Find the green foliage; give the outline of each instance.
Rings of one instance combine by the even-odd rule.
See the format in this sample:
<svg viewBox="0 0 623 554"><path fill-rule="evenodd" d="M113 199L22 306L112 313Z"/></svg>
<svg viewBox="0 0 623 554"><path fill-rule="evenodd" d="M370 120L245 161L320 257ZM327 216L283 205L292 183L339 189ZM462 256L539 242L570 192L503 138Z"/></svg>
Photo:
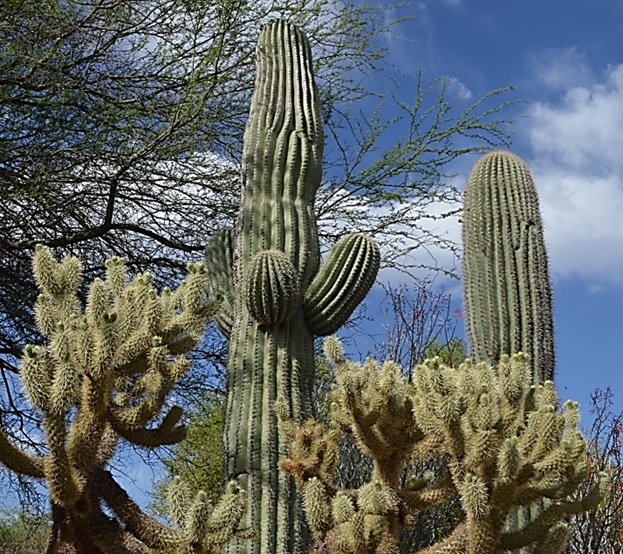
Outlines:
<svg viewBox="0 0 623 554"><path fill-rule="evenodd" d="M532 386L530 363L525 355L503 356L497 367L465 361L457 368L445 366L439 358L427 360L416 368L414 385L407 382L396 365L387 362L382 367L369 359L362 365L347 362L335 338L326 340L326 352L337 364L338 385L331 395L333 400L330 426L307 420L301 427L287 417L280 401L275 408L282 421L282 430L290 442L290 455L282 463L282 469L293 476L304 495L308 520L315 539L314 552L373 553L399 553L398 530L413 523L413 514L459 494L463 519L448 536L422 552L494 554L532 545L536 552L562 552L567 534L564 521L569 515L580 514L596 507L608 483L606 476L579 495L574 495L588 475L587 447L577 428L579 419L577 403L566 402L561 412L553 383ZM339 431L351 433L359 448L372 457L374 466L371 481L356 490L341 489L333 482ZM403 483L400 478L403 465L437 455L445 461L445 474L433 480L428 474L416 474ZM505 523L517 507L530 506L541 498L548 498L547 506L520 529L505 530Z"/></svg>
<svg viewBox="0 0 623 554"><path fill-rule="evenodd" d="M0 554L38 554L44 551L48 526L48 515L31 514L15 509L8 509L0 512Z"/></svg>
<svg viewBox="0 0 623 554"><path fill-rule="evenodd" d="M458 337L452 337L448 342L444 344L438 341L433 342L427 349L425 359L439 358L445 366L456 368L467 358L467 349L464 341Z"/></svg>
<svg viewBox="0 0 623 554"><path fill-rule="evenodd" d="M44 479L51 499L52 521L48 542L50 551L67 548L97 554L125 552L147 552L147 548L178 548L180 552L202 554L234 537L244 504L244 495L232 484L213 511L204 492L198 492L189 506L183 506L187 517L178 529L170 528L149 517L134 503L106 469L121 439L139 447L151 448L176 443L184 438L186 430L180 423L182 408L166 405L167 396L191 366L185 354L197 344L204 330L206 317L215 312L219 305L205 299L206 275L201 264L188 264L188 277L173 291L166 289L158 296L148 274L140 274L128 282L124 261L116 257L108 261L106 282L96 278L88 288L84 309L79 296L82 273L81 263L75 258L66 258L58 264L46 247L37 247L33 262L34 275L40 291L35 311L40 330L47 340L45 345L27 347L22 358L21 378L26 395L42 416L47 455L33 456L15 447L0 428L0 461L12 471ZM104 511L104 506L114 514L113 520Z"/></svg>
<svg viewBox="0 0 623 554"><path fill-rule="evenodd" d="M171 447L170 455L164 460L165 478L156 484L155 488L152 492L153 499L150 508L160 515L168 516L168 509L166 499L166 491L175 477L179 476L193 495L202 490L210 502L215 503L224 491L222 480L223 459L222 450L223 416L223 402L216 394L186 411L186 418L188 430L185 440Z"/></svg>

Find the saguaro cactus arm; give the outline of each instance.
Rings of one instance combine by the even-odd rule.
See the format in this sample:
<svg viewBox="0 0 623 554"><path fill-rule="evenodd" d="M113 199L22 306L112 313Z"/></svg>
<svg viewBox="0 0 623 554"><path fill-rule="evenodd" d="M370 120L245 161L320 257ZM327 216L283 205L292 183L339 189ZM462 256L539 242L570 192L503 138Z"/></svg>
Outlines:
<svg viewBox="0 0 623 554"><path fill-rule="evenodd" d="M380 253L377 244L367 236L359 234L350 234L340 239L332 249L305 293L304 308L306 324L312 333L319 336L328 335L338 330L347 320L366 295L374 283L380 264Z"/></svg>
<svg viewBox="0 0 623 554"><path fill-rule="evenodd" d="M234 242L233 229L224 229L215 233L211 238L206 248L204 262L209 277L207 290L210 297L221 299L221 305L219 310L213 317L220 331L229 339L233 323L234 297L235 292L233 274Z"/></svg>

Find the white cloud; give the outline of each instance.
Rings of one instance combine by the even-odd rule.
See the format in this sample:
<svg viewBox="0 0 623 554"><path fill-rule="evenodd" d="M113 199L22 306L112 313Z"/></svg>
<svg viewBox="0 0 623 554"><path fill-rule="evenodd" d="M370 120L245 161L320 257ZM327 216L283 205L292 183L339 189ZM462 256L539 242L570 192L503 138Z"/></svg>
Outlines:
<svg viewBox="0 0 623 554"><path fill-rule="evenodd" d="M540 195L553 274L564 277L581 277L591 287L607 284L623 285L623 226L621 222L623 210L623 74L623 64L608 68L603 82L573 86L556 102L537 102L530 107L527 130L533 153L529 160ZM565 56L552 66L559 68L558 76L567 74L564 63L572 64L567 69L587 74L582 65L577 65L578 56ZM556 87L567 78L557 77L552 81Z"/></svg>
<svg viewBox="0 0 623 554"><path fill-rule="evenodd" d="M472 93L470 89L463 83L458 79L454 77L447 77L447 89L450 96L458 98L462 100L468 100L472 98Z"/></svg>
<svg viewBox="0 0 623 554"><path fill-rule="evenodd" d="M576 86L589 85L595 77L589 65L587 56L576 47L572 46L567 48L552 48L533 53L531 61L534 73L538 85L546 87L553 90L564 91Z"/></svg>

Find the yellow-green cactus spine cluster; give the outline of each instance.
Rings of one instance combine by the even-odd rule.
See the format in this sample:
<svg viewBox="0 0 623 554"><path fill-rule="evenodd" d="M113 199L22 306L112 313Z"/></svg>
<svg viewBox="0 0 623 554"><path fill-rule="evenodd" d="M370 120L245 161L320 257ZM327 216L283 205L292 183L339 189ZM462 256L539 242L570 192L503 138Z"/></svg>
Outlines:
<svg viewBox="0 0 623 554"><path fill-rule="evenodd" d="M300 502L288 477L278 472L278 459L286 453L272 406L279 396L297 422L309 415L314 368L313 336L332 333L344 323L373 284L379 265L379 251L372 239L356 234L344 236L334 247L321 265L313 202L320 182L324 136L318 94L314 80L310 47L305 35L292 24L277 20L264 27L258 41L256 83L244 139L242 167L242 200L235 235L227 231L216 234L206 250L206 266L210 275L209 294L222 299L222 312L216 316L217 325L230 340L224 440L227 478L238 478L249 495L248 524L258 532L250 552L302 553L306 539ZM248 545L240 543L230 551L245 552Z"/></svg>
<svg viewBox="0 0 623 554"><path fill-rule="evenodd" d="M462 266L466 325L471 358L496 364L502 356L523 352L529 356L534 384L541 383L554 378L554 349L551 287L537 192L527 165L516 155L503 151L494 151L477 160L469 176L464 196L463 243L463 259Z"/></svg>
<svg viewBox="0 0 623 554"><path fill-rule="evenodd" d="M219 307L205 299L206 275L201 264L189 264L187 277L177 290L156 294L149 274L140 274L129 282L123 260L115 257L106 263L106 280L96 279L87 289L84 310L79 299L82 270L77 258L67 258L58 264L48 249L38 246L34 258L34 274L40 293L35 309L38 327L46 340L46 345L26 347L21 363L20 375L26 396L42 417L47 454L40 457L21 452L0 429L0 461L13 471L45 480L52 504L53 523L49 539L49 551L89 552L93 554L146 553L152 548L174 548L178 551L200 554L231 539L237 532L245 495L231 487L219 505L212 511L200 494L186 510L187 519L177 528L168 527L148 516L133 502L106 469L121 440L147 449L178 442L185 436L185 428L180 423L182 409L166 405L168 393L191 366L185 355L201 338L207 317Z"/></svg>
<svg viewBox="0 0 623 554"><path fill-rule="evenodd" d="M281 469L293 475L304 496L306 512L315 541L313 553L359 553L399 554L398 529L411 525L415 512L441 504L458 493L465 517L448 536L420 553L495 554L525 547L540 553L561 554L566 538L565 516L595 508L606 483L605 479L580 499L573 493L589 474L584 440L578 430L578 403L567 402L559 412L557 394L551 381L538 385L531 385L531 366L526 355L503 356L497 366L467 361L457 368L444 367L439 358L428 360L414 371L415 383L408 383L394 363L379 364L368 359L363 365L346 362L336 339L327 339L326 353L336 361L338 385L332 394L331 422L328 427L309 420L300 426L288 418L281 400L274 407L282 420L282 429L290 442L289 457L282 461ZM374 467L371 481L358 490L341 490L332 480L339 457L337 447L338 430L351 433L357 445L373 459ZM400 474L408 462L425 460L434 454L445 460L446 474L441 476L413 475L406 479ZM516 509L531 505L541 498L548 498L548 505L530 522L510 531L504 524Z"/></svg>

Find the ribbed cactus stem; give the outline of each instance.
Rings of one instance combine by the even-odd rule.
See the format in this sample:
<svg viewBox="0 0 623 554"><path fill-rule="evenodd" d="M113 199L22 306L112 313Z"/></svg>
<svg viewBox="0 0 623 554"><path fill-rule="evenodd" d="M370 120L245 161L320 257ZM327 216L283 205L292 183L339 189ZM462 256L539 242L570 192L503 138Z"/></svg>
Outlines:
<svg viewBox="0 0 623 554"><path fill-rule="evenodd" d="M278 395L282 396L297 419L309 415L309 393L313 369L313 337L304 325L299 287L317 271L319 255L313 211L313 201L320 178L323 138L317 95L312 75L309 47L303 33L283 22L266 25L261 34L257 49L257 75L251 110L246 130L242 172L243 194L238 224L233 277L235 287L246 290L235 296L227 381L228 393L225 442L227 479L237 478L249 495L247 522L258 536L248 551L296 552L305 541L301 507L294 488L285 475L278 473L278 459L285 453L272 409ZM229 547L229 551L244 552L248 546L244 542ZM262 268L261 282L256 281Z"/></svg>
<svg viewBox="0 0 623 554"><path fill-rule="evenodd" d="M470 173L464 197L463 259L464 297L467 333L472 357L477 360L497 364L503 355L511 355L522 352L528 355L533 384L541 384L554 378L554 349L551 287L537 192L527 165L516 155L503 151L494 151L479 159ZM510 529L518 529L534 519L546 503L514 510L507 523Z"/></svg>
<svg viewBox="0 0 623 554"><path fill-rule="evenodd" d="M548 273L548 265L537 193L527 165L516 155L503 151L494 151L479 159L470 173L464 197L463 259L464 299L467 331L472 359L496 364L503 354L511 355L520 352L528 354L532 367L533 383L541 383L554 378L554 354L551 286Z"/></svg>
<svg viewBox="0 0 623 554"><path fill-rule="evenodd" d="M332 332L344 323L374 282L379 264L378 247L369 239L359 235L343 239L321 267L313 202L321 179L323 136L319 98L313 75L310 46L304 34L294 25L275 20L264 27L258 41L256 83L244 139L242 166L242 198L235 239L223 232L215 234L206 251L206 266L211 278L210 295L225 299L217 323L230 340L224 438L227 479L237 478L249 495L246 524L256 533L253 543L242 542L228 547L228 552L257 552L295 554L304 552L308 538L301 503L291 479L278 470L278 461L286 455L285 437L280 437L273 407L278 397L291 417L298 422L309 415L314 366L313 335Z"/></svg>

